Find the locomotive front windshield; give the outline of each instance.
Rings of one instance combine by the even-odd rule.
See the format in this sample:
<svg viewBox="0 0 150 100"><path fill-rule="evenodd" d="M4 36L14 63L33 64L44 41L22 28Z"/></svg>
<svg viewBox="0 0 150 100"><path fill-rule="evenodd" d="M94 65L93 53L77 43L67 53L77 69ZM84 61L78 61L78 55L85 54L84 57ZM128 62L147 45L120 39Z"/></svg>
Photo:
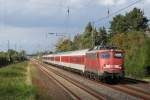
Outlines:
<svg viewBox="0 0 150 100"><path fill-rule="evenodd" d="M110 54L108 53L102 53L101 55L100 53L100 58L106 59L110 58Z"/></svg>
<svg viewBox="0 0 150 100"><path fill-rule="evenodd" d="M111 55L110 53L106 52L105 53L101 53L100 56L100 58L104 59L115 58L123 58L124 56L122 52L114 52L112 56Z"/></svg>
<svg viewBox="0 0 150 100"><path fill-rule="evenodd" d="M119 52L115 52L114 57L117 58L123 58L123 53Z"/></svg>

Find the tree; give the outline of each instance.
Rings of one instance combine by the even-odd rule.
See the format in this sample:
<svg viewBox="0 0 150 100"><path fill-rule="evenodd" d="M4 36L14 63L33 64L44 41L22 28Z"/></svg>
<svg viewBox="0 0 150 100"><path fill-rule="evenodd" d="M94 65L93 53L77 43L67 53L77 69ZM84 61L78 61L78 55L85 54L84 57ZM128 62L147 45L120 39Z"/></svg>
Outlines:
<svg viewBox="0 0 150 100"><path fill-rule="evenodd" d="M92 32L93 29L92 26L91 22L90 22L86 25L84 33L88 34Z"/></svg>
<svg viewBox="0 0 150 100"><path fill-rule="evenodd" d="M147 29L148 27L148 19L144 16L144 12L137 8L134 8L132 11L126 14L127 24L129 27L128 31L129 30L136 31L142 31Z"/></svg>
<svg viewBox="0 0 150 100"><path fill-rule="evenodd" d="M63 51L69 51L74 50L74 46L72 41L68 39L64 39L66 40L61 40L57 43L56 48L57 53L58 52L63 52L61 51L65 52Z"/></svg>
<svg viewBox="0 0 150 100"><path fill-rule="evenodd" d="M133 10L128 13L127 13L124 15L119 15L115 16L111 22L111 28L110 26L111 30L111 33L115 34L116 33L125 33L133 31L145 31L148 27L148 20L146 16L145 18L143 11L139 10L141 9L135 8Z"/></svg>
<svg viewBox="0 0 150 100"><path fill-rule="evenodd" d="M26 59L26 52L27 51L23 50L19 52L19 57L20 55L19 59L22 61Z"/></svg>
<svg viewBox="0 0 150 100"><path fill-rule="evenodd" d="M98 45L98 40L99 38L98 33L96 28L94 28L92 32L92 38L91 36L92 40L92 44L94 44L92 46Z"/></svg>
<svg viewBox="0 0 150 100"><path fill-rule="evenodd" d="M13 62L17 60L17 58L18 52L12 49L9 49L8 51L8 55L11 63L12 62Z"/></svg>
<svg viewBox="0 0 150 100"><path fill-rule="evenodd" d="M25 57L26 59L26 54L24 50L20 52L18 52L12 49L10 49L6 52L0 52L0 67L5 65L17 62L26 60Z"/></svg>
<svg viewBox="0 0 150 100"><path fill-rule="evenodd" d="M93 39L91 38L93 38L92 34L93 36L92 31L93 31L92 24L89 22L85 28L84 32L81 37L81 39L82 49L89 48L91 48L93 45Z"/></svg>
<svg viewBox="0 0 150 100"><path fill-rule="evenodd" d="M106 27L100 27L97 33L96 40L96 45L100 45L101 43L106 44L107 42L107 32L105 28Z"/></svg>
<svg viewBox="0 0 150 100"><path fill-rule="evenodd" d="M8 54L5 52L0 52L0 67L9 63L8 58Z"/></svg>
<svg viewBox="0 0 150 100"><path fill-rule="evenodd" d="M111 33L115 34L116 33L120 33L127 32L128 31L128 27L126 19L126 17L122 15L118 15L114 17L113 20L112 22L111 20L111 25L110 30L111 28Z"/></svg>
<svg viewBox="0 0 150 100"><path fill-rule="evenodd" d="M73 42L74 46L75 51L76 50L81 49L83 48L82 43L82 35L76 34L78 35L74 36Z"/></svg>

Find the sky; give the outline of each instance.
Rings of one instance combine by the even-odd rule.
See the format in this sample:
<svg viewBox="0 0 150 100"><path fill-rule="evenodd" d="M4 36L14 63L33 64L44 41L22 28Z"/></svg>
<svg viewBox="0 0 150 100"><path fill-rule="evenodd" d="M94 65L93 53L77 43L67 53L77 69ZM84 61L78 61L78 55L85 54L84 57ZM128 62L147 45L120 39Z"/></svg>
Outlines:
<svg viewBox="0 0 150 100"><path fill-rule="evenodd" d="M42 51L49 50L53 51L55 50L55 46L58 41L58 40L63 37L52 35L48 35L48 33L63 33L66 37L67 38L71 38L75 35L83 32L86 25L89 21L95 21L105 16L107 16L108 10L109 9L110 14L114 12L131 4L138 0L0 0L0 51L6 51L8 47L8 40L10 43L10 48L18 50L18 51L23 49L27 51L29 53L33 53L38 51ZM119 14L123 14L127 12L128 12L135 7L141 8L144 12L146 17L150 17L150 0L141 0L140 2L133 6L128 8L123 11L118 13ZM103 26L107 28L109 27L109 23L114 16L109 17L109 18L99 21L94 25L98 27ZM67 10L69 7L69 17L67 11Z"/></svg>

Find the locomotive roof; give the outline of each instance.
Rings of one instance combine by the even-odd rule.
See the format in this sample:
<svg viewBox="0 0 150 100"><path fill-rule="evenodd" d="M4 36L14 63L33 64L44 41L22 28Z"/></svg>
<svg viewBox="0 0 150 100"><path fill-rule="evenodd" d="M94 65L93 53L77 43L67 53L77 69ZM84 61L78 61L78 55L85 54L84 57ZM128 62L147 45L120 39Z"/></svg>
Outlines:
<svg viewBox="0 0 150 100"><path fill-rule="evenodd" d="M79 50L73 51L63 52L55 54L57 57L57 55L66 56L79 55L85 55L86 53L89 49L82 49L84 50Z"/></svg>
<svg viewBox="0 0 150 100"><path fill-rule="evenodd" d="M97 46L93 47L95 48L90 49L90 51L93 50L91 51L96 50L113 50L111 49L115 50L113 49L118 49L118 47L106 45L99 45Z"/></svg>
<svg viewBox="0 0 150 100"><path fill-rule="evenodd" d="M111 51L122 52L124 50L116 49L104 49L100 50L93 50L86 52L89 53L102 52L110 52Z"/></svg>
<svg viewBox="0 0 150 100"><path fill-rule="evenodd" d="M87 49L72 51L62 52L54 54L45 55L42 57L47 57L60 56L72 56L81 55L85 55L87 53L99 52L112 51L117 51L121 52L122 50L116 48L118 47L109 46L97 46L92 49Z"/></svg>
<svg viewBox="0 0 150 100"><path fill-rule="evenodd" d="M86 53L89 49L84 49L82 50L70 51L57 53L55 54L44 55L43 57L47 57L58 56L68 56L81 55L85 55Z"/></svg>

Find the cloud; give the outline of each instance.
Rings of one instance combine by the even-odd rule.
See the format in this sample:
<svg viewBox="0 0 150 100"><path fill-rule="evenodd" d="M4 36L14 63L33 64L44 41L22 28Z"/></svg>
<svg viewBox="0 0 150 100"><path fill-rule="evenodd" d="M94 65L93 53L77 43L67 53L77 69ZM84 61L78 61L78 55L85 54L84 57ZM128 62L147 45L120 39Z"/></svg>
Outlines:
<svg viewBox="0 0 150 100"><path fill-rule="evenodd" d="M80 0L60 0L10 0L0 0L3 2L1 3L0 4L0 12L3 12L1 13L0 14L0 18L3 20L0 20L0 24L1 23L8 25L13 25L26 27L27 26L31 27L32 26L39 26L44 25L42 26L54 25L58 26L58 24L61 25L65 22L63 21L66 20L67 12L67 6L70 6L71 10L70 12L73 13L72 8L73 5L74 7L79 4L80 4ZM77 15L79 14L74 14Z"/></svg>
<svg viewBox="0 0 150 100"><path fill-rule="evenodd" d="M145 0L145 2L150 4L150 0Z"/></svg>
<svg viewBox="0 0 150 100"><path fill-rule="evenodd" d="M0 26L0 50L7 50L7 41L10 40L10 47L14 49L15 45L15 44L20 48L19 46L21 46L21 48L26 50L31 53L32 52L34 52L38 50L42 50L46 48L46 49L53 50L55 49L55 45L58 39L62 37L56 37L55 35L51 36L47 34L50 32L59 33L66 33L66 28L60 27L30 27L20 27L4 26ZM75 28L71 28L67 29L67 30L72 33L74 34L65 34L67 38L69 35L71 36L79 32L80 32L81 29ZM40 47L37 46L41 45L40 46Z"/></svg>
<svg viewBox="0 0 150 100"><path fill-rule="evenodd" d="M108 6L117 5L121 5L126 3L128 1L126 0L97 0L100 5Z"/></svg>
<svg viewBox="0 0 150 100"><path fill-rule="evenodd" d="M38 44L40 44L45 49L46 45L50 45L51 40L48 42L44 41L45 37L44 37L47 32L65 32L72 33L72 36L78 33L82 32L85 26L89 21L93 21L107 15L107 8L110 7L110 13L114 12L121 8L125 7L133 2L135 2L135 0L0 0L0 43L3 43L9 39L10 40L15 42L13 43L21 43L24 47L30 51L34 51ZM133 7L139 7L145 10L145 14L150 16L149 12L150 12L149 8L150 0L142 0L144 1L140 2L136 5ZM99 26L108 26L108 21L107 19L99 22ZM52 43L52 44L56 44L55 43L57 39L57 37L50 38L54 43ZM68 18L67 14L67 10L69 6L70 11L70 15ZM128 9L127 9L120 14L127 12L132 9L132 7ZM54 47L51 45L51 49L52 48Z"/></svg>
<svg viewBox="0 0 150 100"><path fill-rule="evenodd" d="M94 12L90 10L91 8L86 7L90 5L92 1L90 0L10 0L12 1L7 0L3 0L3 1L1 4L3 5L3 9L0 9L0 12L2 12L4 13L0 13L0 16L3 17L1 21L0 19L0 23L2 23L9 26L28 27L40 27L42 26L49 27L47 26L52 27L50 26L56 27L65 26L68 19L67 18L67 9L69 6L70 10L70 18L69 18L72 24L70 26L72 25L73 27L77 26L79 27L92 19L90 18L94 16L88 16L90 12L92 14L90 15L95 15L96 12L99 12L99 10L94 9ZM83 18L82 21L80 21L82 17ZM103 11L102 9L101 11Z"/></svg>

